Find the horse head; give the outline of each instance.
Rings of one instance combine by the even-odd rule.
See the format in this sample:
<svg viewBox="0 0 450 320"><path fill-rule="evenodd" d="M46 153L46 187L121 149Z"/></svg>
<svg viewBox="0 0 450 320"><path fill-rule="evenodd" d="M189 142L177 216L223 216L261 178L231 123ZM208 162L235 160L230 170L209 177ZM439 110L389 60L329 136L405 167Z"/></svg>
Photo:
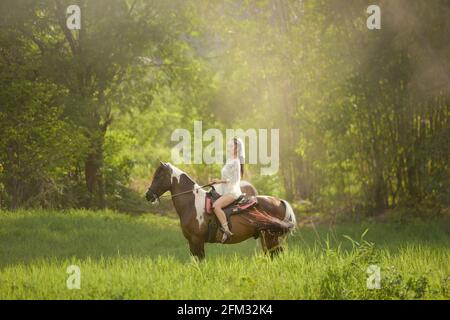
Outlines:
<svg viewBox="0 0 450 320"><path fill-rule="evenodd" d="M159 197L167 191L171 189L172 183L172 171L171 166L167 163L160 161L160 165L156 170L153 176L152 182L145 195L146 199L152 203L159 199Z"/></svg>

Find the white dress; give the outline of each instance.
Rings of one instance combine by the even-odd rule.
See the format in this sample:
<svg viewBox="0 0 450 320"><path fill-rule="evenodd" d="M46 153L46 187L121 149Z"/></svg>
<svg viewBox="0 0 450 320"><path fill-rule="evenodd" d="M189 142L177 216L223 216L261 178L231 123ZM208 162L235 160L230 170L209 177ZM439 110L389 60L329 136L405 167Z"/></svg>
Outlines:
<svg viewBox="0 0 450 320"><path fill-rule="evenodd" d="M237 159L230 159L224 166L221 171L222 180L226 180L228 182L221 184L220 189L219 187L217 191L222 195L228 194L232 196L236 199L242 194L240 187L240 178L241 180L240 171L240 161Z"/></svg>

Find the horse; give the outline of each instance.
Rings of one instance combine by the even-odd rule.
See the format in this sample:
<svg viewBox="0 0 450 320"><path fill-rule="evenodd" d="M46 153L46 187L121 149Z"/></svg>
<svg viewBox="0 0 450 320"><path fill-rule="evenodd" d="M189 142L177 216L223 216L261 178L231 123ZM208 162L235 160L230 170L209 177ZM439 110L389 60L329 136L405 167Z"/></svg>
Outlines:
<svg viewBox="0 0 450 320"><path fill-rule="evenodd" d="M204 246L208 236L208 224L214 217L214 213L207 214L205 208L205 199L207 192L201 187L187 174L170 163L160 162L159 166L154 173L151 184L145 195L146 199L152 203L159 199L165 192L170 191L174 207L180 219L180 223L183 235L188 241L191 254L200 261L205 258ZM264 253L268 253L273 257L283 251L282 238L295 229L296 223L295 215L291 206L287 201L275 197L258 195L255 207L246 210L242 213L230 216L233 235L224 244L235 244L246 240L252 237L260 239ZM255 188L244 183L242 189L251 194L256 194ZM215 242L220 243L221 235L217 232Z"/></svg>

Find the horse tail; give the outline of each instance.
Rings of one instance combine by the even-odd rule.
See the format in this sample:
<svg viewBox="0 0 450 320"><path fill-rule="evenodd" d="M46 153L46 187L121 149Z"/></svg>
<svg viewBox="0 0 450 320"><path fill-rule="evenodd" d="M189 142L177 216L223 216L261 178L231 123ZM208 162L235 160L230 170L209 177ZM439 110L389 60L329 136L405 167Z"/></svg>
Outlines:
<svg viewBox="0 0 450 320"><path fill-rule="evenodd" d="M293 230L295 226L292 222L279 219L270 215L266 212L253 207L247 211L248 215L247 217L250 223L259 231L263 230L279 234L285 234Z"/></svg>
<svg viewBox="0 0 450 320"><path fill-rule="evenodd" d="M293 225L292 229L289 231L293 231L296 227L297 223L296 217L291 205L290 205L288 201L281 199L281 202L284 204L285 208L285 217L283 221L287 222L291 222Z"/></svg>

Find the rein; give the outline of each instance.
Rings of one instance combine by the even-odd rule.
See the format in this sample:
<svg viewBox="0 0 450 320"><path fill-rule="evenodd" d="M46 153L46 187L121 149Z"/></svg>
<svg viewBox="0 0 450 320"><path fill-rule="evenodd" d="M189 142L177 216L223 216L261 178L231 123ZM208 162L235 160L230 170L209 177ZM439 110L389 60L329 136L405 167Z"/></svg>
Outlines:
<svg viewBox="0 0 450 320"><path fill-rule="evenodd" d="M196 191L200 189L214 185L214 183L210 183L194 188L191 190L189 190L175 194L165 194L158 196L157 195L158 202L160 197L161 198L169 197L173 198L177 196L193 192L194 191Z"/></svg>

